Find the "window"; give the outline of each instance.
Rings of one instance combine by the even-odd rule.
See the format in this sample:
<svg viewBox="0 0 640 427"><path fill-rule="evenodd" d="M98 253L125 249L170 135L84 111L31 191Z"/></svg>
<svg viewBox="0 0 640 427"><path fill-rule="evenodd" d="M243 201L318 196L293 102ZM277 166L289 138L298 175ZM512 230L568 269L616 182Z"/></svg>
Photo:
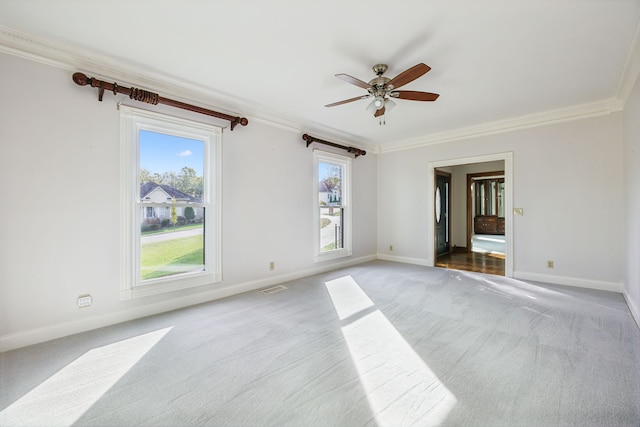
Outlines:
<svg viewBox="0 0 640 427"><path fill-rule="evenodd" d="M341 257L351 255L351 216L349 203L350 191L350 176L351 158L334 154L326 153L316 150L314 154L314 182L315 216L314 223L317 227L314 232L315 237L314 241L316 261Z"/></svg>
<svg viewBox="0 0 640 427"><path fill-rule="evenodd" d="M120 105L121 139L122 241L121 298L126 299L176 290L220 281L220 159L221 129L214 126Z"/></svg>
<svg viewBox="0 0 640 427"><path fill-rule="evenodd" d="M472 178L474 194L475 216L493 216L504 217L504 194L505 188L504 181L504 177L492 177L488 178Z"/></svg>

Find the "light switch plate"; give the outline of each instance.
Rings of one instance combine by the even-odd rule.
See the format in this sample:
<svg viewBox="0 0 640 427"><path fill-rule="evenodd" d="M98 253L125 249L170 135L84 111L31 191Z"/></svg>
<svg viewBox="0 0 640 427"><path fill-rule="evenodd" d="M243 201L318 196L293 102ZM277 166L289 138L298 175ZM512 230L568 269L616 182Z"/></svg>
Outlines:
<svg viewBox="0 0 640 427"><path fill-rule="evenodd" d="M524 212L523 208L515 208L514 207L513 212L515 215L523 216Z"/></svg>

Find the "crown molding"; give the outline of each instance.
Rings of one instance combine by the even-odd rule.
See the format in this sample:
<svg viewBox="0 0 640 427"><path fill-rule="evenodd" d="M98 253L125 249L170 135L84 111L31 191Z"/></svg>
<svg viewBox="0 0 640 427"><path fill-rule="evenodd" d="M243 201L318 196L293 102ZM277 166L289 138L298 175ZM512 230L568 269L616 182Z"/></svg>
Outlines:
<svg viewBox="0 0 640 427"><path fill-rule="evenodd" d="M182 101L196 103L203 107L219 110L236 116L242 110L242 115L263 124L302 134L306 132L316 133L376 154L483 136L607 114L622 110L640 72L640 24L636 30L618 87L616 97L591 103L472 126L406 140L395 141L379 145L360 140L356 136L310 123L305 123L265 113L266 109L257 107L253 103L186 81L152 71L141 65L136 65L106 56L97 57L96 53L52 41L0 25L0 51L12 55L71 71L81 71L92 77L117 81L122 84L145 87Z"/></svg>
<svg viewBox="0 0 640 427"><path fill-rule="evenodd" d="M98 57L96 53L52 41L0 25L0 52L70 71L81 71L92 77L116 81L120 84L126 84L152 90L185 102L196 103L200 106L225 112L232 115L238 115L237 111L243 111L242 115L248 117L250 121L300 134L318 129L316 125L307 126L296 121L263 112L267 109L256 108L255 104L193 83L151 71L147 68L105 56ZM331 132L331 137L347 144L374 153L379 146L359 140L352 135L339 132ZM326 128L323 134L328 134Z"/></svg>
<svg viewBox="0 0 640 427"><path fill-rule="evenodd" d="M116 80L120 84L126 84L141 87L188 101L197 102L204 107L221 109L235 116L239 110L247 110L243 104L249 104L236 98L213 89L165 74L156 72L141 64L136 64L68 45L50 41L37 36L21 32L5 27L0 26L0 50L24 58L69 70L85 72L89 77L95 77L106 80Z"/></svg>
<svg viewBox="0 0 640 427"><path fill-rule="evenodd" d="M24 58L33 61L56 67L70 70L76 67L81 67L85 64L95 64L105 68L108 64L95 58L85 55L79 50L38 37L0 25L0 52Z"/></svg>
<svg viewBox="0 0 640 427"><path fill-rule="evenodd" d="M387 143L381 146L380 153L411 149L431 145L508 132L558 123L605 115L618 110L619 103L617 99L612 98L606 100L538 113L531 114L509 119L501 120L429 135L417 138Z"/></svg>
<svg viewBox="0 0 640 427"><path fill-rule="evenodd" d="M640 24L638 24L632 41L630 45L618 86L616 94L619 110L623 109L625 104L631 93L640 73Z"/></svg>
<svg viewBox="0 0 640 427"><path fill-rule="evenodd" d="M229 101L231 97L192 83L158 73L153 72L141 65L137 66L115 58L96 54L78 47L63 44L5 27L0 25L0 51L18 57L71 71L82 71L90 77L116 81L120 84L126 84L141 87L188 101L196 101L204 107L221 109L235 115L236 105ZM212 103L212 99L224 101Z"/></svg>

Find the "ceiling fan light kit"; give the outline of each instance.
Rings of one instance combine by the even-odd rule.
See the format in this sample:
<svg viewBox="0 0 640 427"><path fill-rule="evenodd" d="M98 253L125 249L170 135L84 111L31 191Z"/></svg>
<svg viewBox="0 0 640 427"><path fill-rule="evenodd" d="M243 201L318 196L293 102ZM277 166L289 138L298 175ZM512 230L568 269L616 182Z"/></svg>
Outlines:
<svg viewBox="0 0 640 427"><path fill-rule="evenodd" d="M394 107L395 103L390 98L394 98L418 101L435 101L440 95L428 92L412 91L400 91L396 89L409 83L428 72L431 68L422 62L413 67L409 68L392 79L383 76L389 67L385 64L376 64L372 68L377 77L374 78L367 83L363 81L346 74L336 74L337 77L346 82L367 90L369 94L325 105L325 107L331 107L363 99L373 98L373 100L367 107L367 111L373 112L374 117L380 118L379 124L387 124L383 117L386 111Z"/></svg>
<svg viewBox="0 0 640 427"><path fill-rule="evenodd" d="M384 105L385 101L383 97L379 95L377 96L376 96L373 102L374 105L376 109L381 109Z"/></svg>

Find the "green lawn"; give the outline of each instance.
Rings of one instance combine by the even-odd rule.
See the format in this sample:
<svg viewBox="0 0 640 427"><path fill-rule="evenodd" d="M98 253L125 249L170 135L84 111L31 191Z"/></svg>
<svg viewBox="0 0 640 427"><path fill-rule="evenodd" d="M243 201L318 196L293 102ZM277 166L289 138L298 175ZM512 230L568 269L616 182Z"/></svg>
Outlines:
<svg viewBox="0 0 640 427"><path fill-rule="evenodd" d="M336 245L336 243L335 242L321 248L321 252L329 251L332 250L339 249Z"/></svg>
<svg viewBox="0 0 640 427"><path fill-rule="evenodd" d="M203 267L203 256L204 252L202 235L193 236L143 244L141 250L141 277L143 280L167 276L197 270Z"/></svg>

